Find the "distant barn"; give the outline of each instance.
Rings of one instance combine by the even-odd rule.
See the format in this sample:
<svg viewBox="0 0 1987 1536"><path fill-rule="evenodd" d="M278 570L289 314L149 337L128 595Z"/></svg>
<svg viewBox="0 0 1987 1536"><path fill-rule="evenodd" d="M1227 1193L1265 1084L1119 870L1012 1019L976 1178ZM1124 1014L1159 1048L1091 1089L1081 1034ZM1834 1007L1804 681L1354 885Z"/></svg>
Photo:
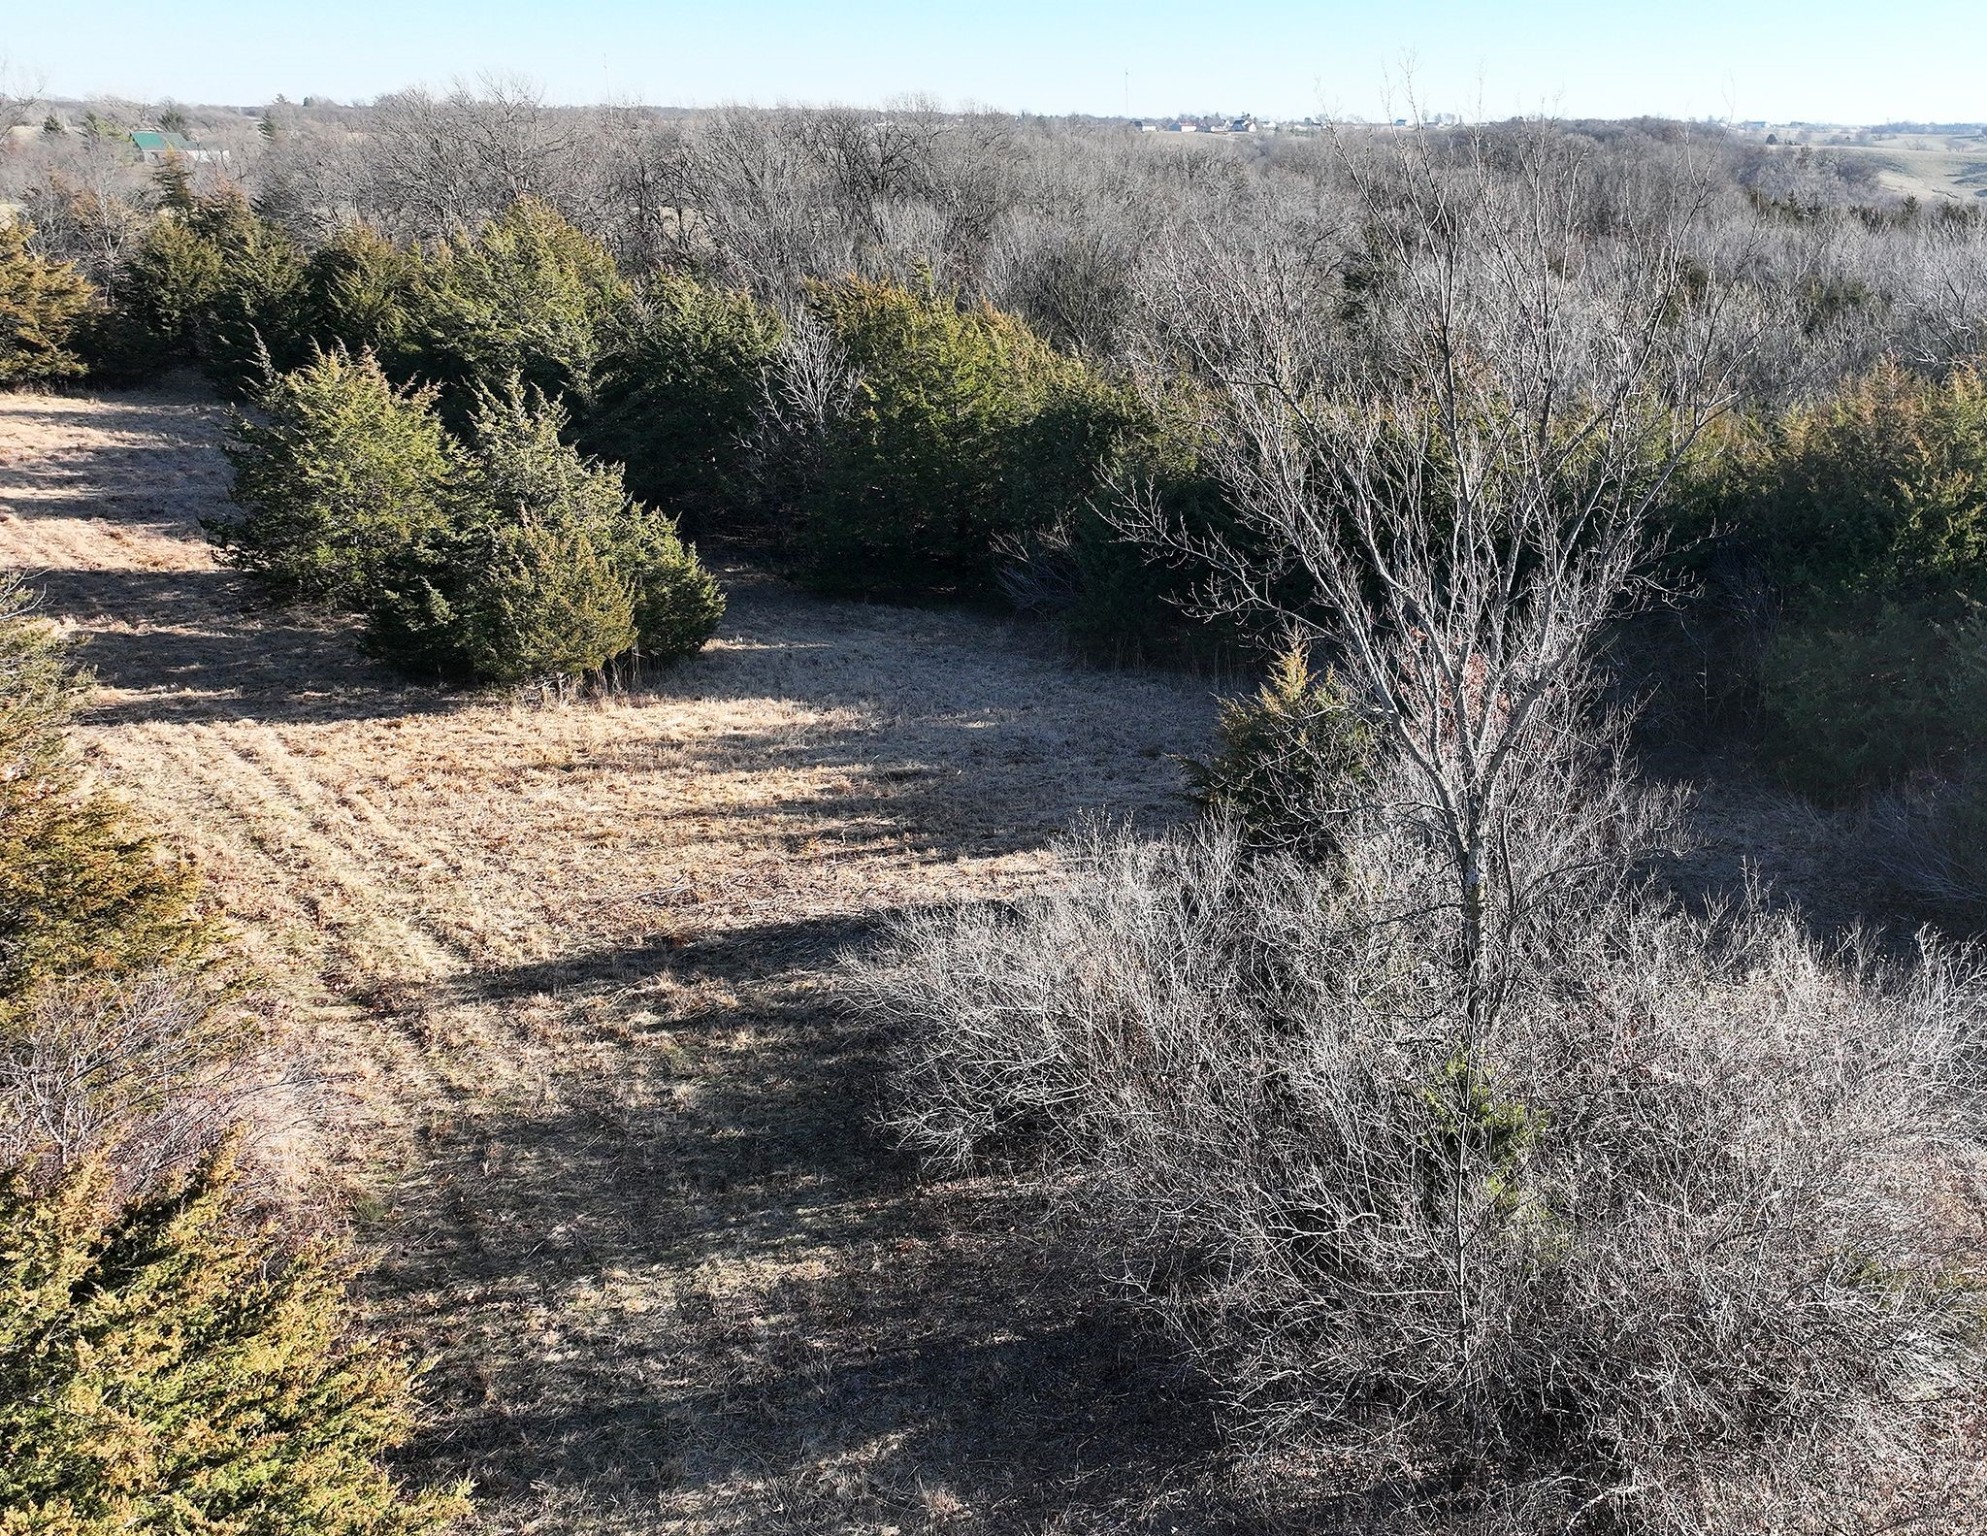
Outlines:
<svg viewBox="0 0 1987 1536"><path fill-rule="evenodd" d="M223 161L228 157L225 150L208 149L179 133L153 130L135 130L128 137L143 162L152 163L162 161L169 153L189 162Z"/></svg>

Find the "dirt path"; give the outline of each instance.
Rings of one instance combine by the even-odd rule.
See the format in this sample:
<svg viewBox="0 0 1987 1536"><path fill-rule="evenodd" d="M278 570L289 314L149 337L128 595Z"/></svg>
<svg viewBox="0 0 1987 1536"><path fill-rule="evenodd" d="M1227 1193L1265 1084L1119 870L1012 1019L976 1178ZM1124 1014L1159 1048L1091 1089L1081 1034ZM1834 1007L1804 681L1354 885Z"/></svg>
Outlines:
<svg viewBox="0 0 1987 1536"><path fill-rule="evenodd" d="M219 409L199 397L164 394L100 399L0 396L0 561L32 570L103 684L83 737L97 769L203 864L215 899L293 1003L332 1084L322 1156L353 1194L373 1301L385 1323L434 1356L435 1426L413 1456L417 1471L475 1477L483 1531L792 1531L1198 1529L1209 1433L1191 1397L1043 1278L1026 1220L989 1187L921 1185L871 1130L881 1043L835 1004L833 955L905 903L1011 894L1043 875L1050 836L1086 809L1155 821L1179 814L1176 753L1201 744L1211 712L1203 685L1072 669L1031 636L981 617L819 603L742 570L726 573L732 612L707 654L649 689L602 703L534 704L455 697L403 684L358 657L348 628L259 607L253 589L209 560L196 520L224 506Z"/></svg>

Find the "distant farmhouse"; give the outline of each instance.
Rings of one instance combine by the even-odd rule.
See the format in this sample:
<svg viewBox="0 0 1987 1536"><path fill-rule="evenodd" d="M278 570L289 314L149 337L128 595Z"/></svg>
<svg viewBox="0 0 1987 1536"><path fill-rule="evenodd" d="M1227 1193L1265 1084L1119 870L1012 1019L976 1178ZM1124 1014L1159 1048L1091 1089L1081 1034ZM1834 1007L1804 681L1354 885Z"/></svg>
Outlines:
<svg viewBox="0 0 1987 1536"><path fill-rule="evenodd" d="M1317 134L1323 131L1324 123L1315 117L1282 121L1245 114L1233 118L1217 114L1196 117L1187 115L1160 119L1131 119L1131 126L1138 131L1150 133L1193 133L1221 135Z"/></svg>
<svg viewBox="0 0 1987 1536"><path fill-rule="evenodd" d="M177 132L149 130L134 130L128 138L144 163L157 163L172 154L189 163L222 162L229 158L226 150L209 149Z"/></svg>

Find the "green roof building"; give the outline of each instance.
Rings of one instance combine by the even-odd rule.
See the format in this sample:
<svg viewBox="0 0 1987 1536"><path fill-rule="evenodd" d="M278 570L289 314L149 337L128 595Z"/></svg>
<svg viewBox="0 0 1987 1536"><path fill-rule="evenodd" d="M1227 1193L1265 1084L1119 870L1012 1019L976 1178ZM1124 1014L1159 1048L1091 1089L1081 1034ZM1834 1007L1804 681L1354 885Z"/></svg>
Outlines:
<svg viewBox="0 0 1987 1536"><path fill-rule="evenodd" d="M226 159L226 151L209 150L179 133L154 130L134 130L128 137L142 160L149 163L163 160L168 153L175 154L190 162L218 161Z"/></svg>

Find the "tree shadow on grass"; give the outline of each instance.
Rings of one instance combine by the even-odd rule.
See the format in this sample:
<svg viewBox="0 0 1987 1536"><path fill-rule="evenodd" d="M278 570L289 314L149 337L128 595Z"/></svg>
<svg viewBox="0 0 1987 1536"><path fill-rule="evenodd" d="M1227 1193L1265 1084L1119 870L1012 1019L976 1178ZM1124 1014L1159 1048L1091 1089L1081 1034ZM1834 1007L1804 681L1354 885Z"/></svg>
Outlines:
<svg viewBox="0 0 1987 1536"><path fill-rule="evenodd" d="M430 1382L438 1424L410 1455L428 1475L472 1475L488 1499L541 1500L562 1489L590 1507L725 1508L746 1529L920 1528L953 1503L1000 1528L1032 1529L1076 1509L1211 1508L1223 1456L1207 1390L1163 1342L1100 1298L1084 1258L1043 1238L1035 1196L1016 1187L926 1185L875 1127L882 1042L810 1004L754 1012L760 1049L733 1053L692 1092L654 1110L508 1117L430 1139L423 1178L432 1186L403 1215L424 1237L376 1276L402 1326L447 1343ZM713 1017L670 1033L732 1032L740 1021ZM1181 1529L1224 1528L1209 1517Z"/></svg>
<svg viewBox="0 0 1987 1536"><path fill-rule="evenodd" d="M893 913L873 911L831 914L723 930L687 940L674 932L656 935L640 943L559 956L499 970L486 970L451 980L443 988L450 1002L495 1001L596 988L633 985L666 973L682 978L758 979L803 966L826 966L844 951L867 943L885 929Z"/></svg>
<svg viewBox="0 0 1987 1536"><path fill-rule="evenodd" d="M635 1026L618 1083L571 1082L552 1113L517 1107L432 1124L369 1285L402 1332L446 1343L430 1380L434 1425L409 1452L408 1469L424 1476L472 1475L507 1525L536 1518L630 1531L722 1510L732 1529L1038 1529L1238 1530L1209 1390L1166 1342L1104 1296L1094 1259L1046 1224L1040 1192L1019 1181L928 1181L882 1129L890 1039L827 989L833 955L871 940L882 918L870 915L767 925L677 949L525 968L466 984L477 1001L532 988L639 1000L645 974L713 984L709 1004Z"/></svg>
<svg viewBox="0 0 1987 1536"><path fill-rule="evenodd" d="M92 722L105 725L245 720L261 723L390 717L459 707L460 697L409 683L369 659L358 649L359 625L350 618L261 603L245 578L212 569L136 570L58 569L35 574L44 612L68 618L77 633L79 658L108 693L87 712Z"/></svg>

